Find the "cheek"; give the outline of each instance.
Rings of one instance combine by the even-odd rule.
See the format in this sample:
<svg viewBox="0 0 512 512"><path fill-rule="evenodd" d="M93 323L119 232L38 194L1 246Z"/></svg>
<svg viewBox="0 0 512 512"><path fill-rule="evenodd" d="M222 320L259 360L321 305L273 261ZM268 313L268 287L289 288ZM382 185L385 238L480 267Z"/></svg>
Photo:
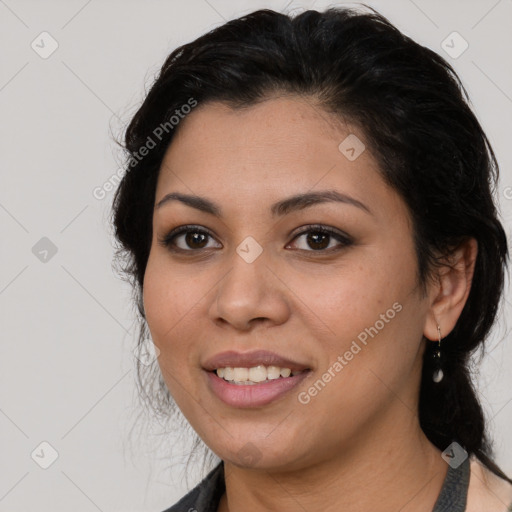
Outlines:
<svg viewBox="0 0 512 512"><path fill-rule="evenodd" d="M195 304L199 307L205 292L208 288L204 281L205 276L198 271L190 272L184 272L170 262L166 255L152 249L145 272L144 281L144 301L147 320L151 330L158 334L160 341L166 341L167 337L173 337L173 331L176 326L185 319ZM162 338L163 333L167 335Z"/></svg>
<svg viewBox="0 0 512 512"><path fill-rule="evenodd" d="M406 407L411 411L415 411L416 387L419 338L416 342L413 337L415 329L411 327L409 313L414 312L411 303L403 304L397 302L395 308L381 310L387 323L378 316L368 320L359 318L339 322L336 332L340 334L336 342L323 347L328 353L327 363L318 369L314 378L299 390L297 411L302 413L306 431L321 422L326 431L332 432L333 439L349 436L358 431L360 427L378 417L393 404Z"/></svg>
<svg viewBox="0 0 512 512"><path fill-rule="evenodd" d="M179 368L179 362L186 353L186 338L191 335L186 328L187 322L187 315L191 315L191 310L198 300L196 287L190 284L189 280L182 277L166 263L150 257L144 279L144 302L146 318L153 341L160 351L159 362L165 365L168 370L174 372Z"/></svg>
<svg viewBox="0 0 512 512"><path fill-rule="evenodd" d="M350 411L359 402L375 406L377 397L382 400L403 384L410 375L416 360L422 332L422 309L420 301L415 293L416 281L414 254L397 254L391 250L383 251L378 259L366 259L338 270L328 279L309 279L301 281L299 297L303 297L308 311L315 313L315 323L323 333L321 346L323 354L319 370L321 381L328 381L329 390L323 391L323 384L319 382L317 388L321 389L328 401L345 404Z"/></svg>
<svg viewBox="0 0 512 512"><path fill-rule="evenodd" d="M349 342L377 322L382 325L381 315L385 315L384 320L394 319L396 312L392 306L397 302L402 303L414 288L415 278L414 261L410 258L401 256L384 247L379 253L379 257L374 257L372 252L358 253L357 257L344 259L343 265L312 274L301 273L299 277L295 276L291 277L295 281L291 287L295 290L306 308L300 306L303 311L309 310L314 317L316 323L330 333L325 341L333 340L333 348L339 349L340 341Z"/></svg>
<svg viewBox="0 0 512 512"><path fill-rule="evenodd" d="M421 319L417 312L417 302L403 296L386 308L375 308L371 315L366 314L339 322L336 331L339 335L338 341L325 348L329 353L328 364L319 370L316 381L310 383L304 390L307 394L301 403L309 399L311 417L322 418L323 422L331 424L334 429L341 419L347 432L357 430L358 426L376 416L396 401L413 411L415 407L417 380L420 376L421 364L420 348L421 338Z"/></svg>

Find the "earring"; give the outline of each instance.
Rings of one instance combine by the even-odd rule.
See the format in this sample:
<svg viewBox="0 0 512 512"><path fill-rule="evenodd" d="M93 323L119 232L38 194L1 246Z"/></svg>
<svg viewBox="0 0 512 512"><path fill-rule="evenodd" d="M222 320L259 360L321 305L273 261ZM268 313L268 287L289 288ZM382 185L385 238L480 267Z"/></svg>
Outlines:
<svg viewBox="0 0 512 512"><path fill-rule="evenodd" d="M441 363L442 356L441 349L441 332L439 324L437 327L438 333L438 346L435 350L433 354L433 365L434 367L433 380L436 384L442 381L444 376Z"/></svg>

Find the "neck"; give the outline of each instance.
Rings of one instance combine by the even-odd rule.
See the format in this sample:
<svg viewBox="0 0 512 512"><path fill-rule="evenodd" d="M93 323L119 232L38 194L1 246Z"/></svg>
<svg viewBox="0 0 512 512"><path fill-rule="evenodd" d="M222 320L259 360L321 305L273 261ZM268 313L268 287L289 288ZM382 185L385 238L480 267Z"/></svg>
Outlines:
<svg viewBox="0 0 512 512"><path fill-rule="evenodd" d="M428 512L432 510L442 487L448 468L438 449L428 441L420 428L417 417L397 400L402 417L397 421L397 410L393 411L394 419L387 429L377 428L360 433L338 450L334 456L294 470L246 469L235 466L227 461L224 462L226 489L219 506L218 512L241 512L247 510L255 512L310 510L321 510L325 512L338 512L342 507L345 512L376 510L383 512Z"/></svg>

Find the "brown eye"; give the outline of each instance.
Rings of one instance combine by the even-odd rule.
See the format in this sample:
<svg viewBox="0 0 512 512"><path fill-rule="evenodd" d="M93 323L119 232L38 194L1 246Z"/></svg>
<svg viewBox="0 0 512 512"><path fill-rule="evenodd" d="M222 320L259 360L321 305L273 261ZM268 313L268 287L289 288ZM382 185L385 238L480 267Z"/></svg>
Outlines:
<svg viewBox="0 0 512 512"><path fill-rule="evenodd" d="M202 233L194 232L190 232L190 231L184 234L185 238L184 237L185 244L192 248L203 248L207 243L207 238L209 235Z"/></svg>
<svg viewBox="0 0 512 512"><path fill-rule="evenodd" d="M329 241L331 237L331 235L323 233L311 232L307 235L306 240L310 247L317 249L325 249L329 245Z"/></svg>
<svg viewBox="0 0 512 512"><path fill-rule="evenodd" d="M163 239L159 240L159 244L172 250L191 252L201 249L208 248L207 245L210 238L213 238L211 234L203 229L193 226L182 226L184 227L177 228L168 233ZM182 238L181 246L176 241Z"/></svg>
<svg viewBox="0 0 512 512"><path fill-rule="evenodd" d="M350 245L354 242L349 237L336 230L319 225L320 226L311 226L306 230L298 234L294 239L295 240L305 236L305 247L299 247L299 250L303 250L311 252L331 252L331 250L337 250ZM332 241L337 241L337 244L331 245Z"/></svg>

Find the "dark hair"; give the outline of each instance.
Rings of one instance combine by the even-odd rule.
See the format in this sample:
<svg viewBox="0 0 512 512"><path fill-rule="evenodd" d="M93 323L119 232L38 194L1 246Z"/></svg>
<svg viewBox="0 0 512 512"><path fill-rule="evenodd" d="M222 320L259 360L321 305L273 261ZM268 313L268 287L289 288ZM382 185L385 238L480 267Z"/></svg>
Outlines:
<svg viewBox="0 0 512 512"><path fill-rule="evenodd" d="M122 273L131 280L140 317L139 345L147 335L142 298L143 280L152 238L152 215L160 163L176 131L169 123L170 117L193 99L200 105L218 100L236 109L250 106L279 94L291 94L316 99L316 104L361 129L366 145L378 161L383 177L405 201L413 219L419 283L424 290L440 259L472 236L479 243L471 292L454 330L442 341L446 357L442 383L432 383L432 353L436 344L428 343L425 351L419 403L420 426L430 441L442 451L455 439L470 454L475 454L493 473L512 482L495 464L483 412L471 380L470 357L488 335L497 315L508 259L507 240L493 201L499 170L492 148L469 104L469 97L454 70L442 57L406 36L370 7L368 12L345 8L331 8L323 12L311 10L292 17L269 10L260 10L230 21L171 52L146 98L126 129L124 146L128 153L127 171L115 195L113 205L113 221L116 239L121 243L115 258L124 258ZM163 396L160 413L168 413L172 400L158 371L159 389ZM140 158L138 151L158 139L156 146ZM144 376L138 371L139 381L143 386Z"/></svg>

